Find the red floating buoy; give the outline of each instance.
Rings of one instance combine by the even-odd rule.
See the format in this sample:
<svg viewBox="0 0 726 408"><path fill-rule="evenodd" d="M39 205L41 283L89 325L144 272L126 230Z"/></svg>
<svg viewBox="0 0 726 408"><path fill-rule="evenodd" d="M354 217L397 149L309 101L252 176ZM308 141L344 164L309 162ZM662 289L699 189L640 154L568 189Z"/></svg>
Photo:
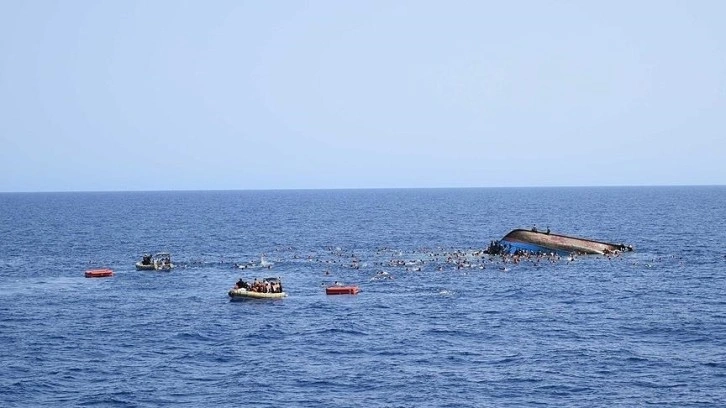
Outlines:
<svg viewBox="0 0 726 408"><path fill-rule="evenodd" d="M360 289L356 286L331 286L326 288L326 295L343 295L347 294L352 295L359 293Z"/></svg>
<svg viewBox="0 0 726 408"><path fill-rule="evenodd" d="M85 273L85 277L88 278L108 277L113 276L113 271L110 269L104 268L106 269L99 269L87 270Z"/></svg>

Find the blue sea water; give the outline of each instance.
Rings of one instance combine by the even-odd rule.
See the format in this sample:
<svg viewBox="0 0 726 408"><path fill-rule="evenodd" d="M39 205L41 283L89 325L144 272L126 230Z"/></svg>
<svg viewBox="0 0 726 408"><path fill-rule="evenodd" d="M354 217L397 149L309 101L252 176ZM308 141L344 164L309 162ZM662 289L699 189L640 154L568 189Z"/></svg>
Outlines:
<svg viewBox="0 0 726 408"><path fill-rule="evenodd" d="M0 406L114 406L123 407L248 405L309 407L660 406L724 406L726 394L726 187L626 187L622 188L571 188L83 193L0 194ZM634 245L635 252L616 257L582 256L572 261L506 263L476 253L512 229L535 225L560 233ZM237 279L280 275L289 296L283 300L230 302L226 292ZM144 252L169 251L178 267L170 272L135 271L134 264ZM356 296L325 296L324 285L336 280L361 286ZM84 270L108 266L116 272L112 278L86 279ZM272 269L237 269L234 264L258 262L264 254ZM446 260L453 254L470 259L465 268ZM382 271L393 279L374 279Z"/></svg>

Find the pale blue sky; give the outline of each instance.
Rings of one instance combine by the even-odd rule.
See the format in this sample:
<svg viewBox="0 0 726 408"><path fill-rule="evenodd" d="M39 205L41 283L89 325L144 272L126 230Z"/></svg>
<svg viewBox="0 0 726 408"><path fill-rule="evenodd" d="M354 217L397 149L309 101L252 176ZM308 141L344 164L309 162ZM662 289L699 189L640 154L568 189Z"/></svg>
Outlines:
<svg viewBox="0 0 726 408"><path fill-rule="evenodd" d="M213 1L0 1L0 191L174 190L245 189L726 184L726 1Z"/></svg>

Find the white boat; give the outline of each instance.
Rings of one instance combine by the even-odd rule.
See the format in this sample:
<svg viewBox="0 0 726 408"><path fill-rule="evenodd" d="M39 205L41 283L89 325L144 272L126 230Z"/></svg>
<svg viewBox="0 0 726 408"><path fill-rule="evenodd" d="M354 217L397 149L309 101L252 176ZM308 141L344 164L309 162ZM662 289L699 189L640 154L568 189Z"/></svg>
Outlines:
<svg viewBox="0 0 726 408"><path fill-rule="evenodd" d="M142 260L135 264L137 270L148 270L167 271L172 269L174 265L171 261L171 254L164 252L151 255L147 254L143 255Z"/></svg>

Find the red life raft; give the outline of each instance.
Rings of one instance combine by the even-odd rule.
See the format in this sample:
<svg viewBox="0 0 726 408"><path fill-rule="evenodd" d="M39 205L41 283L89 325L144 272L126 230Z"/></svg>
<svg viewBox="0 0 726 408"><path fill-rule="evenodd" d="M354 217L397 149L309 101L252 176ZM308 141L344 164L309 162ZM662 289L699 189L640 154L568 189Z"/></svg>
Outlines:
<svg viewBox="0 0 726 408"><path fill-rule="evenodd" d="M85 277L88 278L108 277L113 276L113 271L110 269L105 268L107 269L99 269L87 270L85 273Z"/></svg>
<svg viewBox="0 0 726 408"><path fill-rule="evenodd" d="M346 294L353 295L357 294L361 290L356 286L330 286L326 288L326 295L342 295Z"/></svg>

